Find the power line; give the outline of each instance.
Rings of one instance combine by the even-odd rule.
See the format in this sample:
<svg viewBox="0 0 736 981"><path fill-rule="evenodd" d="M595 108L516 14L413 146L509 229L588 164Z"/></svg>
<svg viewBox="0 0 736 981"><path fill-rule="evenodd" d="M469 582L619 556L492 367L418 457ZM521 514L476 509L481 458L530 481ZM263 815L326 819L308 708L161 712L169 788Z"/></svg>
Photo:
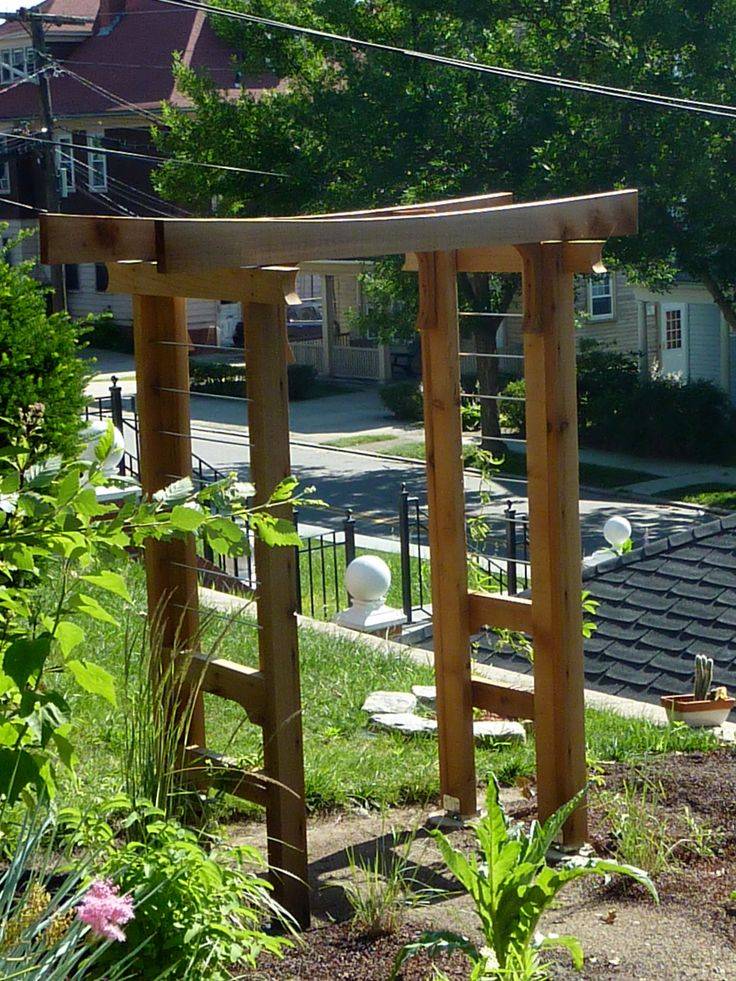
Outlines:
<svg viewBox="0 0 736 981"><path fill-rule="evenodd" d="M70 69L60 65L58 70L69 77L73 78L81 84L91 90L106 97L115 104L131 109L137 114L149 119L157 125L161 124L160 117L154 113L110 91L99 84L95 83Z"/></svg>
<svg viewBox="0 0 736 981"><path fill-rule="evenodd" d="M234 166L176 158L96 146L92 149L88 145L65 141L64 146L98 153L144 160L157 163L166 163L232 172L284 178L289 176L284 173L258 170ZM59 144L55 141L31 135L0 131L0 136L10 137L43 144Z"/></svg>
<svg viewBox="0 0 736 981"><path fill-rule="evenodd" d="M431 53L375 41L370 41L319 29L299 26L290 23L189 0L159 0L159 2L256 24L270 28L350 45L354 47L391 53L414 59L483 74L609 97L663 108L676 109L714 116L736 118L736 107L724 104L712 103L630 89L625 89L556 76L552 76L461 59L451 58Z"/></svg>
<svg viewBox="0 0 736 981"><path fill-rule="evenodd" d="M0 202L36 212L44 213L48 213L45 208L40 208L36 206L32 206L19 201L0 196Z"/></svg>

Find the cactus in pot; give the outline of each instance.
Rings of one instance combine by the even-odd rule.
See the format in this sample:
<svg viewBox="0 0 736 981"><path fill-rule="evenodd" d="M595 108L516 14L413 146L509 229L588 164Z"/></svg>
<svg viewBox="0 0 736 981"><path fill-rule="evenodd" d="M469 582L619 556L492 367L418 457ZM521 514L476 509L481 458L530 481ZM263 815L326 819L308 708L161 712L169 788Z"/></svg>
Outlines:
<svg viewBox="0 0 736 981"><path fill-rule="evenodd" d="M702 654L695 655L694 676L694 698L698 701L703 701L708 699L710 695L713 675L713 659Z"/></svg>

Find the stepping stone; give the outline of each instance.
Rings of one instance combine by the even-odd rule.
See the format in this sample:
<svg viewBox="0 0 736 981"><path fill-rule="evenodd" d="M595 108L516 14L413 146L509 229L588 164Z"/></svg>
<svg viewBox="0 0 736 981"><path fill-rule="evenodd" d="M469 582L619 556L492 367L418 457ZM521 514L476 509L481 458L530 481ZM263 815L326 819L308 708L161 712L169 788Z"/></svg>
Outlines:
<svg viewBox="0 0 736 981"><path fill-rule="evenodd" d="M417 699L414 694L407 692L375 691L366 698L361 710L369 714L412 714L417 704Z"/></svg>
<svg viewBox="0 0 736 981"><path fill-rule="evenodd" d="M526 739L526 731L522 723L516 721L498 720L490 720L486 721L477 721L473 723L474 739L479 742L513 742L524 743Z"/></svg>
<svg viewBox="0 0 736 981"><path fill-rule="evenodd" d="M437 729L437 724L435 720L421 717L409 712L403 713L389 713L372 715L370 721L371 727L382 730L397 732L406 735L435 734Z"/></svg>
<svg viewBox="0 0 736 981"><path fill-rule="evenodd" d="M428 709L436 710L436 687L432 685L413 685L412 692L421 706Z"/></svg>

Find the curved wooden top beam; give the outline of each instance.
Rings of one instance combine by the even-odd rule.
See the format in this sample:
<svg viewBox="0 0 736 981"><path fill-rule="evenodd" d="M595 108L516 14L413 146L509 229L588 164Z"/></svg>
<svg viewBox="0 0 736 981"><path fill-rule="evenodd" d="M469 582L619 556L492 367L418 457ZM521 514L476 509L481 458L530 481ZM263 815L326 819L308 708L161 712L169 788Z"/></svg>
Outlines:
<svg viewBox="0 0 736 981"><path fill-rule="evenodd" d="M292 263L298 260L359 258L398 253L457 250L548 241L570 241L633 234L637 229L637 191L625 190L579 197L517 204L484 207L428 214L402 213L376 216L272 219L144 219L41 215L42 261L47 263L109 261L128 259L157 260L159 272L196 272L201 270Z"/></svg>

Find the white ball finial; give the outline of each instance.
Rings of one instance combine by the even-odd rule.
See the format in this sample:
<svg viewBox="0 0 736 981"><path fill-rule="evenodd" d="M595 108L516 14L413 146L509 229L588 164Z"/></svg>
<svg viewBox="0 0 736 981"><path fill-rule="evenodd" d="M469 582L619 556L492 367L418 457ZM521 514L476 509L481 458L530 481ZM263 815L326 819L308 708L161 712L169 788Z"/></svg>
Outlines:
<svg viewBox="0 0 736 981"><path fill-rule="evenodd" d="M389 590L391 583L391 573L387 564L379 557L372 555L364 555L353 560L348 566L345 573L345 586L352 599L361 603L370 603L383 602Z"/></svg>
<svg viewBox="0 0 736 981"><path fill-rule="evenodd" d="M81 455L81 459L92 462L96 459L96 446L102 436L106 433L108 426L108 421L103 419L90 419L88 424L82 432L80 437L87 444ZM120 430L113 426L113 444L102 465L103 472L107 475L112 475L116 470L123 456L125 449L124 438Z"/></svg>
<svg viewBox="0 0 736 981"><path fill-rule="evenodd" d="M613 516L606 521L603 530L603 535L608 544L614 548L622 547L631 537L632 531L631 523L624 517L620 516Z"/></svg>

